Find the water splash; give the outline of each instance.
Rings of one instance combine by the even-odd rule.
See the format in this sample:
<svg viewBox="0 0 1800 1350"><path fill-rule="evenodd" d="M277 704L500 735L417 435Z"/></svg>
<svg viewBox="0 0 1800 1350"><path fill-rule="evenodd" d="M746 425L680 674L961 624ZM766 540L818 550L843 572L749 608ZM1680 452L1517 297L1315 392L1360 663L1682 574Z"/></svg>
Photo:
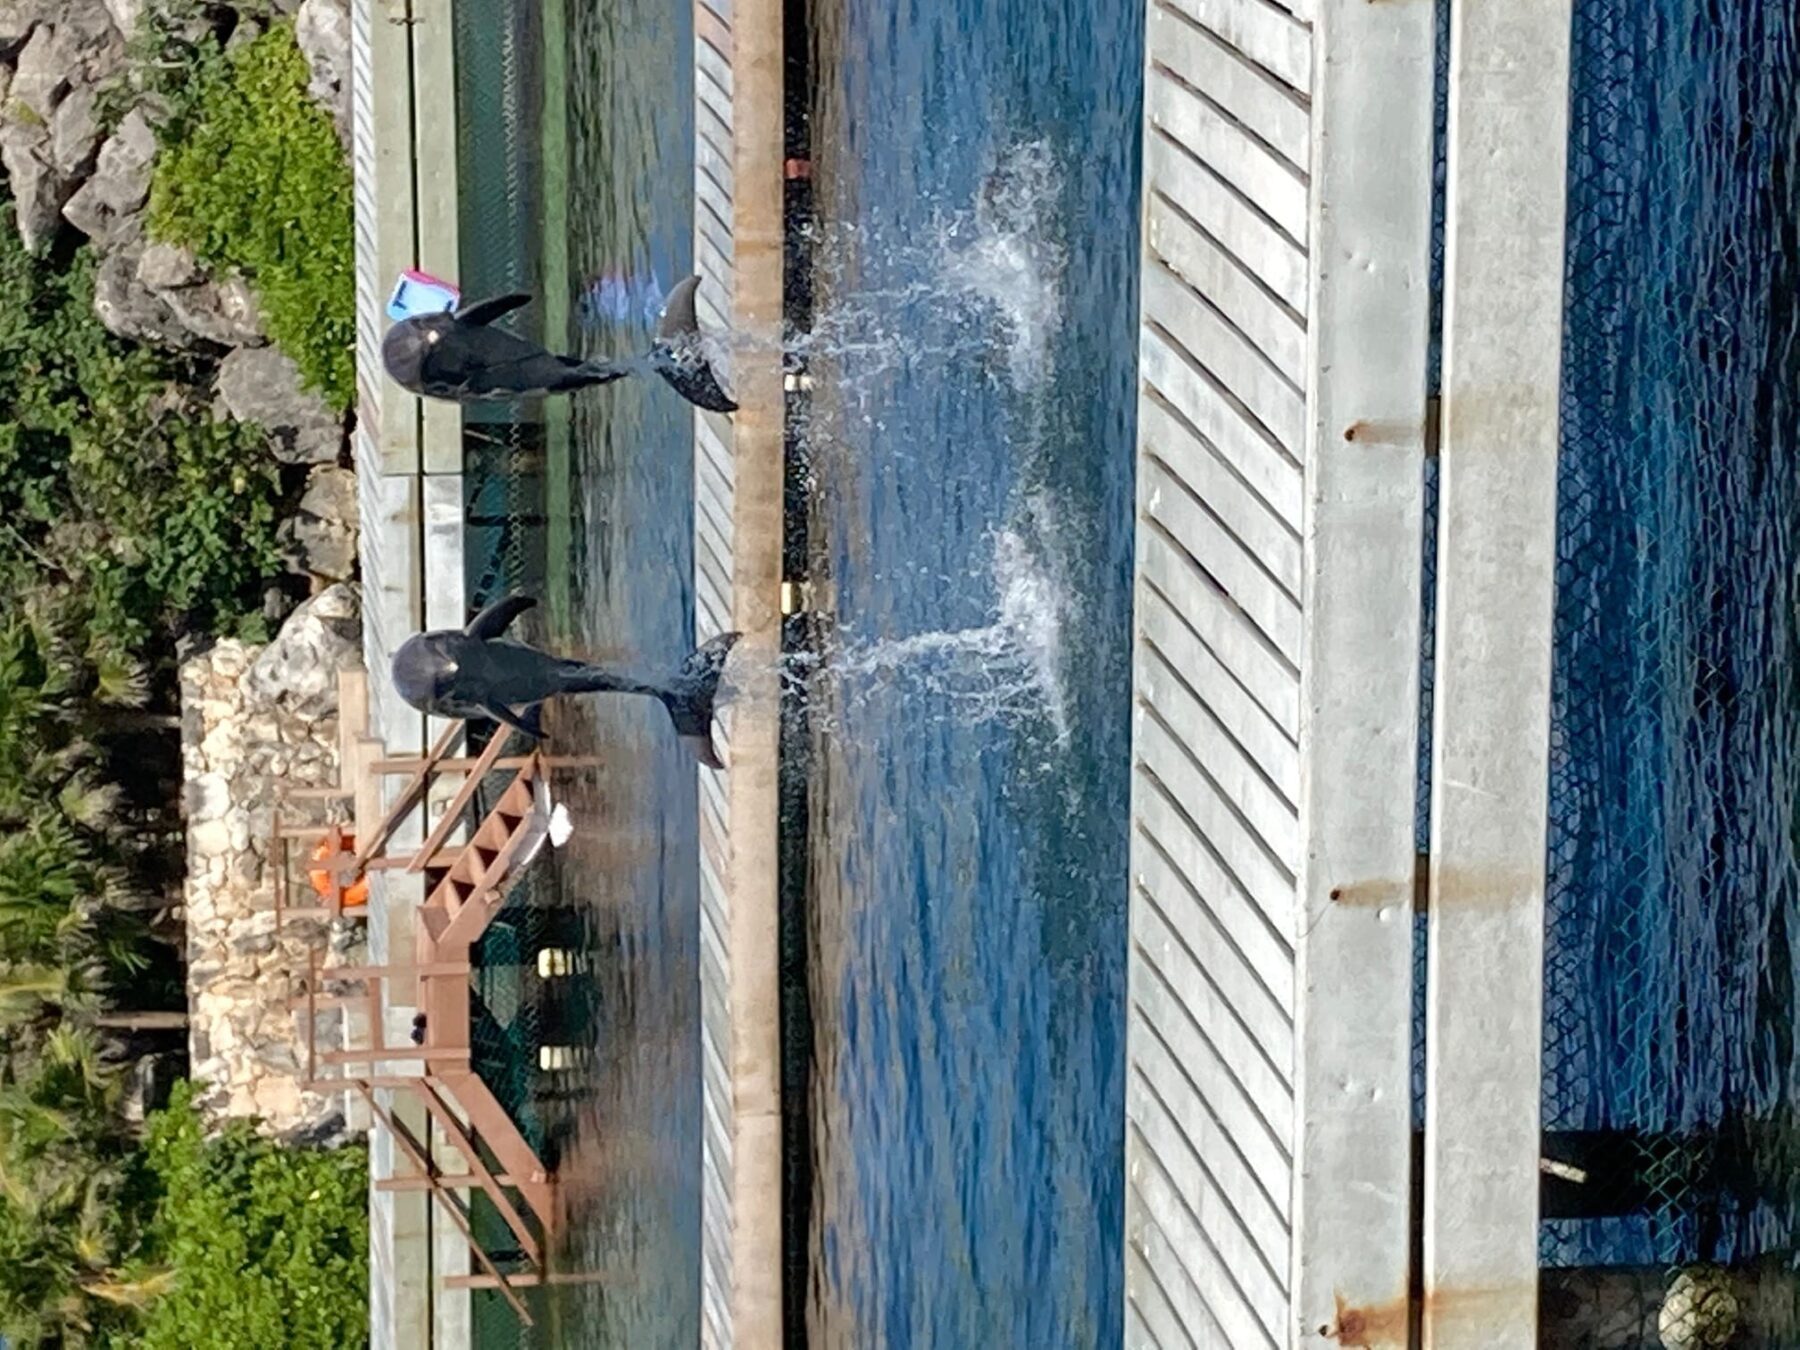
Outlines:
<svg viewBox="0 0 1800 1350"><path fill-rule="evenodd" d="M1022 391L1037 387L1046 376L1051 340L1060 328L1067 247L1056 230L1063 176L1047 142L1033 141L1008 148L984 177L974 204L936 213L923 237L898 241L873 237L855 225L819 226L811 241L823 300L807 333L790 333L782 344L786 355L834 360L851 385L873 382L899 368L922 362L975 365L999 344L1011 384ZM885 278L912 278L886 285Z"/></svg>
<svg viewBox="0 0 1800 1350"><path fill-rule="evenodd" d="M1009 369L1015 387L1034 387L1044 374L1050 339L1061 326L1066 249L1052 228L1062 190L1061 171L1046 141L1039 140L1012 147L985 179L967 230L959 227L946 239L940 269L965 299L998 311L1009 331Z"/></svg>
<svg viewBox="0 0 1800 1350"><path fill-rule="evenodd" d="M948 700L966 720L1044 720L1060 744L1069 736L1061 674L1062 633L1070 595L1057 572L1029 538L1030 521L1022 528L996 531L992 564L994 600L988 623L887 638L849 638L821 657L798 653L785 659L783 677L804 687L822 676L832 680L841 705L854 710L880 697L921 693Z"/></svg>

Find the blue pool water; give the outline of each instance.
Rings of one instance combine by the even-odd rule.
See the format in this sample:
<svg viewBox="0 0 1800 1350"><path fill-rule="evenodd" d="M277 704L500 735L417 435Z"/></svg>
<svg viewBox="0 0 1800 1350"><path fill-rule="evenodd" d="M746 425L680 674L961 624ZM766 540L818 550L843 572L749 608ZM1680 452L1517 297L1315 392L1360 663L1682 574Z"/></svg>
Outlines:
<svg viewBox="0 0 1800 1350"><path fill-rule="evenodd" d="M817 321L807 344L816 402L807 441L815 543L832 630L814 692L812 867L815 1175L808 1326L814 1346L1107 1346L1120 1338L1122 1059L1129 719L1128 660L1141 5L1087 0L885 4L860 0L822 16L814 36Z"/></svg>
<svg viewBox="0 0 1800 1350"><path fill-rule="evenodd" d="M815 118L817 323L785 340L816 377L805 460L827 633L821 660L792 664L813 714L810 918L814 1177L806 1323L815 1346L1105 1346L1119 1341L1130 546L1140 5L959 0L956 4L839 6L817 30ZM564 785L578 834L552 858L550 888L581 907L593 960L596 1059L584 1072L561 1171L571 1218L560 1263L601 1277L548 1298L534 1344L692 1346L699 1326L699 1099L695 791L659 711L628 700L591 700L560 714L559 745L596 751L601 767ZM567 7L569 338L597 356L643 349L657 290L691 267L691 17L663 0L624 0L601 10ZM671 662L692 632L692 469L688 410L656 382L628 381L572 401L573 540L546 564L576 579L569 616L534 633L592 657ZM489 1297L484 1345L513 1336Z"/></svg>

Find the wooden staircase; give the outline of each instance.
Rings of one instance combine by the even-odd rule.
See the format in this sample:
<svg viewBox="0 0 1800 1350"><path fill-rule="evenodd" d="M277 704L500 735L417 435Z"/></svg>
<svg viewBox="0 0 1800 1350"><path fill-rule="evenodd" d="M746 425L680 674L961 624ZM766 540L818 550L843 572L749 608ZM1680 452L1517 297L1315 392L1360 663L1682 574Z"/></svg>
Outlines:
<svg viewBox="0 0 1800 1350"><path fill-rule="evenodd" d="M515 862L533 834L545 827L533 818L543 766L534 755L517 772L494 807L479 824L469 842L458 851L447 867L437 868L427 861L428 895L419 912L421 935L427 935L434 949L434 960L459 959L448 954L454 949L466 949L476 941L505 902Z"/></svg>

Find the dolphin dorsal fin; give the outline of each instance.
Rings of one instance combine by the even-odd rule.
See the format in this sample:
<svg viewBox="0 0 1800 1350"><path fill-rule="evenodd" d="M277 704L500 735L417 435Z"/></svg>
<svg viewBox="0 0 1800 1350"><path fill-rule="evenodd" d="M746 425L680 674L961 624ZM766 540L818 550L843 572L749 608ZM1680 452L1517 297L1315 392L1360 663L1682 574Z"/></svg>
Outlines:
<svg viewBox="0 0 1800 1350"><path fill-rule="evenodd" d="M694 298L701 280L697 274L689 276L676 284L667 297L655 334L657 342L666 342L698 332L698 322Z"/></svg>
<svg viewBox="0 0 1800 1350"><path fill-rule="evenodd" d="M458 323L485 326L530 303L532 297L527 293L511 293L470 303L457 309L453 317Z"/></svg>
<svg viewBox="0 0 1800 1350"><path fill-rule="evenodd" d="M533 608L538 603L533 596L513 595L498 600L485 607L470 621L465 630L466 635L477 640L488 641L501 637L518 616Z"/></svg>

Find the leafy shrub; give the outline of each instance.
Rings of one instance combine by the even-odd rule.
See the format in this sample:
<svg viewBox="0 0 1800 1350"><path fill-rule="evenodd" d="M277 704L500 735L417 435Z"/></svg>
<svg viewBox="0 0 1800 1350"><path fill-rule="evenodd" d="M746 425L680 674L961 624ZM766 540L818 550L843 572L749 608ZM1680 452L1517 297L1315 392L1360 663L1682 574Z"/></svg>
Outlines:
<svg viewBox="0 0 1800 1350"><path fill-rule="evenodd" d="M285 1148L257 1135L242 1121L209 1141L191 1104L191 1089L183 1084L169 1108L153 1117L147 1133L145 1168L160 1199L146 1235L146 1252L157 1270L128 1283L138 1286L162 1277L141 1328L121 1343L147 1350L260 1350L277 1345L293 1350L333 1350L367 1343L367 1156L360 1147L326 1151Z"/></svg>
<svg viewBox="0 0 1800 1350"><path fill-rule="evenodd" d="M0 409L0 578L13 605L35 596L40 616L47 605L76 646L69 655L96 668L129 664L152 639L176 626L229 627L254 603L257 586L280 568L276 537L280 475L257 429L215 420L195 388L209 378L192 360L129 344L108 333L93 311L93 261L85 247L64 260L33 258L17 239L11 200L0 201Z"/></svg>
<svg viewBox="0 0 1800 1350"><path fill-rule="evenodd" d="M270 336L296 363L305 382L339 411L348 408L354 395L354 267L350 169L329 117L307 95L308 69L287 21L227 54L209 37L162 95L170 113L158 132L160 147L153 178L149 218L154 235L188 247L209 264L240 271L256 291Z"/></svg>

